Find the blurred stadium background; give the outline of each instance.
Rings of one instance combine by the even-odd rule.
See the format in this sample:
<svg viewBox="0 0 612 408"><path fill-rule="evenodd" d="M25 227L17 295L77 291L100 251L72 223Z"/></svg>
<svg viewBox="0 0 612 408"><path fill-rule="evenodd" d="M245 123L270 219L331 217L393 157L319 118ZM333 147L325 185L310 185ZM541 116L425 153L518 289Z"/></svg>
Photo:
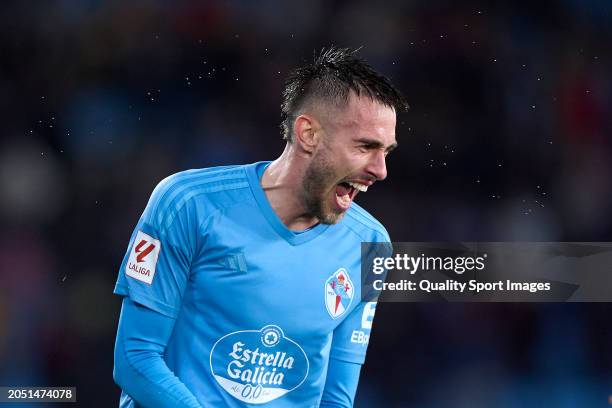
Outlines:
<svg viewBox="0 0 612 408"><path fill-rule="evenodd" d="M517 2L394 1L385 3L312 0L293 4L282 1L193 1L189 2L64 0L49 2L5 2L0 18L0 109L3 127L0 148L0 385L75 385L81 407L116 407L120 390L112 383L112 352L120 301L111 293L129 237L154 185L168 174L188 168L274 159L283 147L278 126L281 84L288 71L326 44L363 48L361 54L402 88L412 108L399 119L397 132L400 148L389 157L389 179L357 200L380 219L396 241L458 240L520 241L612 241L612 54L612 3L608 0L572 0ZM381 304L378 310L375 330L357 398L356 407L605 407L612 392L612 334L609 304Z"/></svg>

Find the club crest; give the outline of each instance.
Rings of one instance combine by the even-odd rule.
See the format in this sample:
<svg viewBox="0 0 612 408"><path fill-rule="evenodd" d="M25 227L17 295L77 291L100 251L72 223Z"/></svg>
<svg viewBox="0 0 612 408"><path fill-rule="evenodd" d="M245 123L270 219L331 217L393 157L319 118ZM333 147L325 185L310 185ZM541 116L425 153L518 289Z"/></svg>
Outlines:
<svg viewBox="0 0 612 408"><path fill-rule="evenodd" d="M354 286L347 272L344 268L340 268L328 278L325 284L325 302L326 308L331 317L335 319L343 315L348 309L354 296Z"/></svg>

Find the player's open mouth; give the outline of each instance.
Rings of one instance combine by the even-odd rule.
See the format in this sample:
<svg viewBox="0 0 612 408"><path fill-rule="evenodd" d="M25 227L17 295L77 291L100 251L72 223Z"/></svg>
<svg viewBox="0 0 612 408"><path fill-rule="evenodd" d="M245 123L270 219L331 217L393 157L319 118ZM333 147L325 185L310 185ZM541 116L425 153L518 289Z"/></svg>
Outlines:
<svg viewBox="0 0 612 408"><path fill-rule="evenodd" d="M335 197L336 203L340 209L344 211L348 209L358 192L361 191L366 192L368 187L365 185L354 182L349 181L340 183L336 186L335 193Z"/></svg>

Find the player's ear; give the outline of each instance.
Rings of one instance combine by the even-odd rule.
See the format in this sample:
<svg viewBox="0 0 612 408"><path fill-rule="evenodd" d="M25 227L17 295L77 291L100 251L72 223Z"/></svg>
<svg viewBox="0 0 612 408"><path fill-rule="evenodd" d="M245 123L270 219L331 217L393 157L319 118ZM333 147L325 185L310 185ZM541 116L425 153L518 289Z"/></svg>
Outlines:
<svg viewBox="0 0 612 408"><path fill-rule="evenodd" d="M320 138L320 126L317 120L311 116L306 114L302 114L297 117L294 123L294 129L295 143L298 143L301 148L308 153L313 153Z"/></svg>

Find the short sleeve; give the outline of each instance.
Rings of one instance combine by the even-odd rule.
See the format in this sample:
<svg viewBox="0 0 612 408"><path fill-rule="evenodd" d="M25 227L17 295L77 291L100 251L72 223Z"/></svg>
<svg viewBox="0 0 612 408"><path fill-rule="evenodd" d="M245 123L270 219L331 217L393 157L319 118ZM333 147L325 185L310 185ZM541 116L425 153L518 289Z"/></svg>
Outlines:
<svg viewBox="0 0 612 408"><path fill-rule="evenodd" d="M370 290L371 286L371 281L374 277L385 280L386 274L380 275L374 275L369 271L362 271L360 293L360 302L334 331L330 354L330 358L335 358L343 361L360 364L364 363L373 323L378 296ZM390 238L386 230L381 226L381 231L374 231L369 243L362 243L362 255L367 265L370 258L376 256L390 256L392 252Z"/></svg>
<svg viewBox="0 0 612 408"><path fill-rule="evenodd" d="M115 294L129 297L133 301L139 303L167 316L176 317L180 310L183 296L188 282L192 259L197 249L198 226L195 206L191 200L185 200L184 188L175 174L159 183L153 192L145 210L134 230L120 268L114 291Z"/></svg>
<svg viewBox="0 0 612 408"><path fill-rule="evenodd" d="M360 302L334 331L331 349L330 350L330 358L334 358L343 361L360 364L364 363L372 326L376 306L376 302Z"/></svg>

